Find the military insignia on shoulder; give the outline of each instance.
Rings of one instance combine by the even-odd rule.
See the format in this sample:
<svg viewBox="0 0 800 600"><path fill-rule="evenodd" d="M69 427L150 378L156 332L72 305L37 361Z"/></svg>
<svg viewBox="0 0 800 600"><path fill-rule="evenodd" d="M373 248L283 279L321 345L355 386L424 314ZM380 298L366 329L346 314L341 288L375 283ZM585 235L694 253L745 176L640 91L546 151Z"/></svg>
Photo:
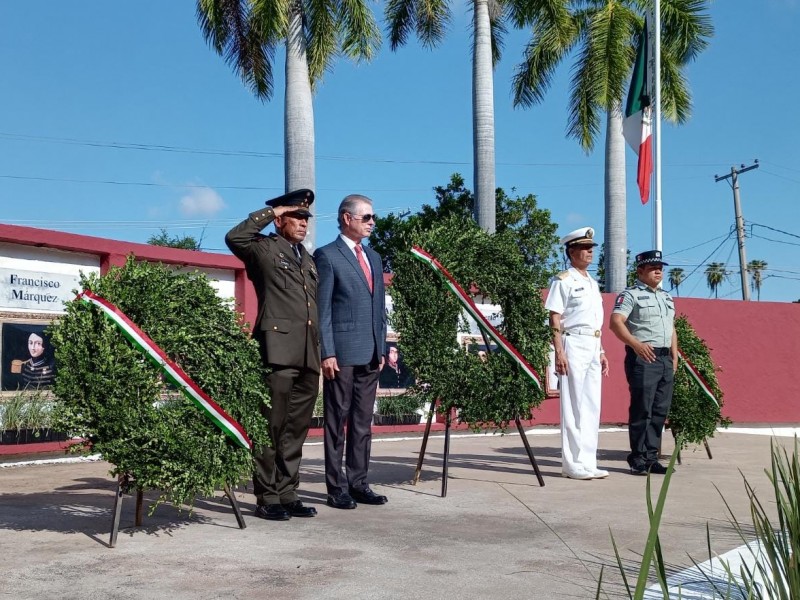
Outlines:
<svg viewBox="0 0 800 600"><path fill-rule="evenodd" d="M566 280L569 276L569 272L570 271L566 270L557 274L556 278L562 280Z"/></svg>
<svg viewBox="0 0 800 600"><path fill-rule="evenodd" d="M623 303L625 298L625 294L623 293L619 293L615 300L615 307L620 307Z"/></svg>

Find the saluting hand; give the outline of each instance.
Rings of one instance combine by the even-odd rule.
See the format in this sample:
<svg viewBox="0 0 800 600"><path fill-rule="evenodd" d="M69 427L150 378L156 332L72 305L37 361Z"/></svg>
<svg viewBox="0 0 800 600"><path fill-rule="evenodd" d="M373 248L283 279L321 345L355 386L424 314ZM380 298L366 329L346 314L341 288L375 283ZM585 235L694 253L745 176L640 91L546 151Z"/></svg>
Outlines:
<svg viewBox="0 0 800 600"><path fill-rule="evenodd" d="M335 379L336 374L339 370L338 363L336 357L330 357L323 360L321 365L323 377L326 379L331 380Z"/></svg>

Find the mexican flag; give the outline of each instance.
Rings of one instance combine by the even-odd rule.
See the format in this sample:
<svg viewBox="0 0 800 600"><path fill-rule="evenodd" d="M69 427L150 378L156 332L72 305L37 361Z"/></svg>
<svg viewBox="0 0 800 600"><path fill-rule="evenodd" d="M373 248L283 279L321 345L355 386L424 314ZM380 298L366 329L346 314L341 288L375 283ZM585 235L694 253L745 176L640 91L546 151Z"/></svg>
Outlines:
<svg viewBox="0 0 800 600"><path fill-rule="evenodd" d="M623 123L623 134L627 142L638 155L637 183L639 187L642 204L646 204L649 198L651 177L653 169L650 86L648 28L646 23L640 39L630 87L625 108L625 113Z"/></svg>

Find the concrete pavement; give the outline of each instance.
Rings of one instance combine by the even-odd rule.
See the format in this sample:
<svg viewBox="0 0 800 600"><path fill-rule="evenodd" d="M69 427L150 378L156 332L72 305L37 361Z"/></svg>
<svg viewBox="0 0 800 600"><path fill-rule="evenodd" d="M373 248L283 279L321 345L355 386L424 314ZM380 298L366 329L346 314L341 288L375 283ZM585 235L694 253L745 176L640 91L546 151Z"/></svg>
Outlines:
<svg viewBox="0 0 800 600"><path fill-rule="evenodd" d="M375 439L371 467L372 488L390 498L388 505L343 511L326 507L321 443L306 444L302 469L301 497L320 511L316 518L274 523L252 517L253 497L242 488L236 493L248 525L241 531L223 496L198 500L192 514L164 504L138 528L133 527L134 499L126 496L117 548L107 548L116 482L108 476L110 465L101 461L0 468L0 597L14 598L225 599L396 598L592 598L602 564L607 598L620 597L621 587L610 538L611 530L633 580L647 534L645 479L626 474L626 431L601 432L599 465L612 473L606 480L573 481L560 477L559 437L554 431L535 429L529 435L547 486L539 487L518 435L452 435L448 497L440 498L443 436L431 437L421 483L410 486L422 438ZM666 559L677 570L707 558L705 527L709 523L713 551L721 554L742 544L730 526L716 485L742 521L747 522L748 510L739 469L768 500L770 488L763 471L769 463L770 436L725 432L710 440L714 458L710 461L702 447L687 449L672 481L660 535ZM663 479L653 477L655 495ZM780 444L792 444L791 437L780 437ZM673 449L666 438L665 453Z"/></svg>

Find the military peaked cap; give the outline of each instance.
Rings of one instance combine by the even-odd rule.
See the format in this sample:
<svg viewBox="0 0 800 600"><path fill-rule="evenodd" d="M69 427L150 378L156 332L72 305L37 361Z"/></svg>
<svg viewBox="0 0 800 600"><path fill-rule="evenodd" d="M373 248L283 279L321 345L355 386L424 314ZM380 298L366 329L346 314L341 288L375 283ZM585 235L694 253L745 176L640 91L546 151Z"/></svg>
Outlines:
<svg viewBox="0 0 800 600"><path fill-rule="evenodd" d="M561 239L560 243L568 247L575 245L586 245L597 246L598 244L593 241L594 231L592 227L584 227L573 231L568 234Z"/></svg>
<svg viewBox="0 0 800 600"><path fill-rule="evenodd" d="M307 216L312 216L308 208L314 201L314 192L309 189L298 189L273 199L266 201L266 205L274 208L284 206L296 207L295 212Z"/></svg>

